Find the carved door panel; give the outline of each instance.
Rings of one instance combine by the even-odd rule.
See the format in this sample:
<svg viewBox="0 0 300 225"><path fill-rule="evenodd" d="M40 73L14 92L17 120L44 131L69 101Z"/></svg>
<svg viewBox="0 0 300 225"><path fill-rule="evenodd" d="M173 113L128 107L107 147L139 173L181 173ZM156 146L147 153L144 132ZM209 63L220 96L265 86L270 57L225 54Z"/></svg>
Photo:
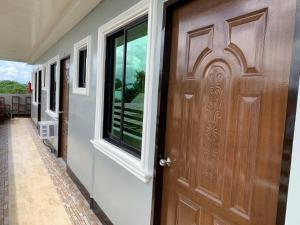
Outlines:
<svg viewBox="0 0 300 225"><path fill-rule="evenodd" d="M63 64L62 73L62 117L61 124L62 122L61 133L61 157L65 160L63 161L67 161L67 155L68 145L67 147L68 138L67 140L68 134L68 124L69 104L69 77L70 63L70 59L68 58L63 61L62 66Z"/></svg>
<svg viewBox="0 0 300 225"><path fill-rule="evenodd" d="M202 1L190 1L174 11L172 22L172 40L171 51L165 151L172 161L171 168L165 168L164 175L162 215L161 225L275 225L281 164L288 87L291 58L295 1L265 0L226 0Z"/></svg>

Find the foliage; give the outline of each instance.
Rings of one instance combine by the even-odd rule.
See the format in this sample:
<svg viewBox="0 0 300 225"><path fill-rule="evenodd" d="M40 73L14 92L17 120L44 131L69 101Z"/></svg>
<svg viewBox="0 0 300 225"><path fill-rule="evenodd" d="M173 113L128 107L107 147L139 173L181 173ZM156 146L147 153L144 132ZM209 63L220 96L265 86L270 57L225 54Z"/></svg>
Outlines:
<svg viewBox="0 0 300 225"><path fill-rule="evenodd" d="M143 93L144 93L145 81L145 71L137 71L135 76L136 78L136 80L134 84L133 85L133 89L138 93L136 94Z"/></svg>
<svg viewBox="0 0 300 225"><path fill-rule="evenodd" d="M121 80L117 78L115 81L115 90L117 90L122 87L122 81Z"/></svg>
<svg viewBox="0 0 300 225"><path fill-rule="evenodd" d="M136 71L135 80L135 82L134 83L130 85L126 85L125 96L125 102L128 103L132 102L132 101L138 94L143 93L144 93L145 81L145 71Z"/></svg>
<svg viewBox="0 0 300 225"><path fill-rule="evenodd" d="M5 80L4 81L0 81L0 93L5 94L26 94L27 92L27 85L25 84L21 84L17 82L13 81Z"/></svg>

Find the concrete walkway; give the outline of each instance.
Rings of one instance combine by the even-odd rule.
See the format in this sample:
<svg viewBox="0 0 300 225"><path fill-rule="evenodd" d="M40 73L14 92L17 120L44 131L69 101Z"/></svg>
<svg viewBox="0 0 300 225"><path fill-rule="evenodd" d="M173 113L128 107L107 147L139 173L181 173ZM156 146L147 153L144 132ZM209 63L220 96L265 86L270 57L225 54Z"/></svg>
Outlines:
<svg viewBox="0 0 300 225"><path fill-rule="evenodd" d="M90 209L88 204L65 171L65 165L52 154L49 151L42 143L36 134L36 130L30 119L14 119L5 125L1 125L1 129L7 129L8 163L8 217L5 222L10 225L62 225L83 224L87 225L92 224L101 224ZM3 137L0 141L4 142Z"/></svg>

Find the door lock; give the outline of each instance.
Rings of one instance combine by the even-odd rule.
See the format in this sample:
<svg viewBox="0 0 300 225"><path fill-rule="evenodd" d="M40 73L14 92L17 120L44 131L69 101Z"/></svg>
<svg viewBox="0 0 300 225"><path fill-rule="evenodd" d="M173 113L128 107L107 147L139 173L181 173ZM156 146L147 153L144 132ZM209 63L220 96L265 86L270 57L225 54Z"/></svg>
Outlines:
<svg viewBox="0 0 300 225"><path fill-rule="evenodd" d="M169 157L166 159L160 159L159 164L161 165L159 166L165 167L166 166L170 167L172 162L172 161Z"/></svg>

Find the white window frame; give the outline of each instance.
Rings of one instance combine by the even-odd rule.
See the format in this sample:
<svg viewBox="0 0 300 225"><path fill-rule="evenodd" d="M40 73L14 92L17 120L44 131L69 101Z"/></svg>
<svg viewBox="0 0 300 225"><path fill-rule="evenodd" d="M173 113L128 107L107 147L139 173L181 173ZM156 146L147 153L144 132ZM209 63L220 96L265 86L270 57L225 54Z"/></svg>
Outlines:
<svg viewBox="0 0 300 225"><path fill-rule="evenodd" d="M42 91L47 91L47 64L43 64L41 67L42 73Z"/></svg>
<svg viewBox="0 0 300 225"><path fill-rule="evenodd" d="M56 120L58 119L59 111L59 97L60 79L60 72L59 74L60 69L59 56L57 55L48 61L47 68L47 75L48 73L47 80L47 97L46 112L49 116ZM52 111L50 108L50 90L50 73L51 65L55 64L55 63L57 64L56 69L56 91L56 100L55 111Z"/></svg>
<svg viewBox="0 0 300 225"><path fill-rule="evenodd" d="M155 69L155 59L160 56L156 54L156 41L158 36L156 32L157 20L156 16L157 12L156 5L157 1L142 0L126 11L102 26L98 30L98 50L97 73L97 83L95 123L94 139L91 142L96 150L98 150L127 170L145 183L149 183L153 176L153 158L148 156L154 154L155 144L157 105L158 83L158 75L154 78L154 70L159 71ZM122 27L146 15L148 14L148 38L147 55L144 104L143 131L141 153L141 158L138 158L107 141L103 137L104 96L105 78L106 39L108 35Z"/></svg>
<svg viewBox="0 0 300 225"><path fill-rule="evenodd" d="M37 100L38 98L38 94L39 94L35 87L37 86L35 86L36 82L38 85L38 76L36 76L36 72L37 74L39 70L40 69L37 68L33 69L32 76L32 103L34 106L38 106L38 103L39 102L35 101L35 92L37 95Z"/></svg>
<svg viewBox="0 0 300 225"><path fill-rule="evenodd" d="M73 93L75 94L84 95L88 96L89 94L90 79L91 59L91 34L80 41L74 44L73 63ZM79 51L83 49L86 48L87 50L86 69L86 86L87 87L83 88L78 87L79 69Z"/></svg>
<svg viewBox="0 0 300 225"><path fill-rule="evenodd" d="M36 69L33 69L32 76L32 90L33 96L32 101L33 105L37 106L38 105L38 101L35 101L34 96L35 98L35 92L37 92L37 99L39 95L38 83L39 85L39 76L37 76L37 80L34 78L36 78L35 73L39 73L39 71L42 71L42 77L41 75L42 82L41 80L42 84L42 91L47 89L44 86L43 82L45 74L45 66L43 65L39 65L34 68ZM35 84L37 81L37 90L35 90Z"/></svg>

